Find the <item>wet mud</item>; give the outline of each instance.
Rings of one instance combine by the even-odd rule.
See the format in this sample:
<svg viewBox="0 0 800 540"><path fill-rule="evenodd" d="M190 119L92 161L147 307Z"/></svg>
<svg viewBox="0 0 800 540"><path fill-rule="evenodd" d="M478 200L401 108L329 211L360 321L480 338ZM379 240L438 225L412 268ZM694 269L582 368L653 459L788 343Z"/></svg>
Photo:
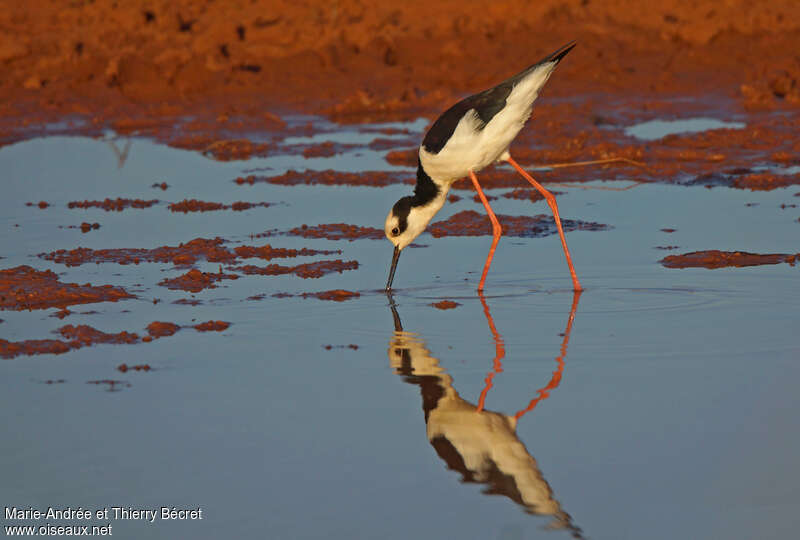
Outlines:
<svg viewBox="0 0 800 540"><path fill-rule="evenodd" d="M462 304L453 301L447 300L443 300L435 303L428 304L431 306L441 310L445 310L454 309Z"/></svg>
<svg viewBox="0 0 800 540"><path fill-rule="evenodd" d="M664 258L660 261L662 265L668 268L703 268L714 269L728 267L743 267L787 263L794 266L800 257L800 253L796 254L759 254L743 252L734 252L714 250L687 253L680 255L671 255Z"/></svg>
<svg viewBox="0 0 800 540"><path fill-rule="evenodd" d="M341 289L334 289L336 290L331 290L313 293L303 293L300 295L304 298L315 298L328 301L341 302L357 298L360 296L360 293Z"/></svg>
<svg viewBox="0 0 800 540"><path fill-rule="evenodd" d="M136 344L142 342L150 342L154 339L167 337L175 334L181 327L173 323L155 321L146 328L148 335L142 337L138 334L126 331L115 333L107 333L88 325L66 325L54 331L62 339L39 339L14 342L0 339L0 358L9 359L19 356L28 356L44 354L63 354L70 351L99 344ZM230 323L219 321L209 321L192 326L199 331L221 331L229 327Z"/></svg>
<svg viewBox="0 0 800 540"><path fill-rule="evenodd" d="M52 271L40 271L28 266L20 266L10 269L0 270L0 309L15 310L25 310L55 308L64 308L71 305L93 303L109 301L113 302L136 297L122 288L110 285L96 286L89 284L64 283L59 281L58 276Z"/></svg>
<svg viewBox="0 0 800 540"><path fill-rule="evenodd" d="M238 246L232 249L225 246L226 241L218 237L213 239L198 238L176 246L162 246L154 249L132 248L117 248L96 250L88 248L78 248L70 250L60 250L39 254L40 258L69 266L77 266L90 263L115 263L124 265L151 262L171 263L177 266L192 266L199 260L213 262L236 263L239 259L256 258L267 260L275 258L289 258L312 255L342 253L338 250L326 250L274 248L268 244L261 246Z"/></svg>
<svg viewBox="0 0 800 540"><path fill-rule="evenodd" d="M385 238L385 232L381 229L373 227L365 227L341 223L336 223L332 224L322 224L314 226L303 225L282 233L278 231L271 231L265 234L271 235L274 234L283 234L308 238L335 240L344 240L353 241L359 239L371 239L376 240Z"/></svg>
<svg viewBox="0 0 800 540"><path fill-rule="evenodd" d="M192 269L182 275L174 278L166 278L157 284L172 289L178 289L190 292L197 293L204 289L212 289L217 287L216 283L223 280L234 280L240 277L236 274L230 274L206 272L202 272L196 269Z"/></svg>
<svg viewBox="0 0 800 540"><path fill-rule="evenodd" d="M237 177L234 181L238 184L244 184L267 183L279 185L328 185L351 186L365 186L380 187L403 182L413 185L412 174L382 171L372 171L356 173L336 171L332 170L299 172L294 170L290 170L283 174L275 176L265 176L249 175L245 177Z"/></svg>
<svg viewBox="0 0 800 540"><path fill-rule="evenodd" d="M338 260L324 260L311 263L306 263L293 266L287 266L276 264L272 264L265 267L260 267L252 265L247 265L235 267L230 268L246 275L253 275L272 276L292 274L304 279L315 279L334 272L339 273L350 270L357 270L359 266L359 262L354 260L348 261Z"/></svg>
<svg viewBox="0 0 800 540"><path fill-rule="evenodd" d="M245 202L235 202L229 205L213 202L200 201L195 199L186 199L176 203L170 203L168 207L170 211L186 213L193 212L202 212L224 210L242 211L260 207L266 208L273 205L272 203L264 202L255 203Z"/></svg>
<svg viewBox="0 0 800 540"><path fill-rule="evenodd" d="M72 201L68 203L68 208L73 209L79 209L98 208L107 211L121 211L130 208L142 209L151 207L159 202L158 200L151 200L133 199L119 198L113 199L107 198L101 201L97 200Z"/></svg>
<svg viewBox="0 0 800 540"><path fill-rule="evenodd" d="M153 369L149 364L145 364L133 365L129 366L124 363L119 365L116 369L121 372L125 373L129 371L135 371L148 372Z"/></svg>

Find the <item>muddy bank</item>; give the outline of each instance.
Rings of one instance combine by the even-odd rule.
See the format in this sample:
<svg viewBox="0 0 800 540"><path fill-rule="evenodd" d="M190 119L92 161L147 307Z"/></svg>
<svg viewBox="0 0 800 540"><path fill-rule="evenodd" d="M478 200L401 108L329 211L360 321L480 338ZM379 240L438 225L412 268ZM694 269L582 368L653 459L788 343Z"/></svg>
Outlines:
<svg viewBox="0 0 800 540"><path fill-rule="evenodd" d="M214 103L212 118L224 125L236 112L267 123L269 110L290 107L311 112L325 111L340 119L380 118L434 109L464 92L480 90L508 76L574 38L580 45L547 88L550 96L567 96L577 88L591 88L595 92L613 92L633 88L646 89L648 94L695 93L708 87L735 97L751 108L768 108L800 102L800 68L793 52L800 48L800 5L790 0L757 4L736 0L723 5L707 2L689 4L673 0L649 6L627 0L597 2L546 0L533 4L519 0L489 7L454 1L363 4L357 0L346 0L334 6L285 2L199 4L180 0L147 4L101 2L60 5L32 2L11 3L0 18L0 61L4 66L0 96L5 114L16 114L20 103L44 116L51 112L89 115L100 124L105 118L130 116L127 127L157 127L159 118L181 115L201 101ZM127 123L117 120L118 131Z"/></svg>

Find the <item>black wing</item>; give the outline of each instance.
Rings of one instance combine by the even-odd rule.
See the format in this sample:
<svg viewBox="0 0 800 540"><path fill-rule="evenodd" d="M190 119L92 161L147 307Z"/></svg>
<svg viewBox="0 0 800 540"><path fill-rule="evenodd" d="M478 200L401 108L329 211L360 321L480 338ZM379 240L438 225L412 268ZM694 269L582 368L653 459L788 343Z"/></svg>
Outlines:
<svg viewBox="0 0 800 540"><path fill-rule="evenodd" d="M504 108L507 98L516 84L523 78L541 65L547 63L557 63L576 45L573 41L514 76L494 87L466 98L452 106L437 119L427 133L422 144L426 151L436 155L446 144L461 120L468 111L474 110L480 120L479 129L483 128L494 116Z"/></svg>

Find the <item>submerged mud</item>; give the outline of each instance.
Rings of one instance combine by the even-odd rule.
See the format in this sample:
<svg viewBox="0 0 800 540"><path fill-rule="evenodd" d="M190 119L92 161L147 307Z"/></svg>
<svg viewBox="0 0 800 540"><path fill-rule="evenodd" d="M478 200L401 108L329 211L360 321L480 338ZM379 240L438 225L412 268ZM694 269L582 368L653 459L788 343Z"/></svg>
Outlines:
<svg viewBox="0 0 800 540"><path fill-rule="evenodd" d="M436 238L448 236L479 236L492 235L492 226L487 215L469 210L465 210L452 216L447 220L435 222L428 227L428 231ZM501 225L503 236L524 237L543 237L557 233L557 228L552 215L541 214L532 216L513 216L498 214L497 217ZM565 232L576 230L590 230L594 231L607 230L609 226L603 224L562 218L561 223Z"/></svg>
<svg viewBox="0 0 800 540"><path fill-rule="evenodd" d="M800 253L796 254L759 254L744 252L733 252L714 250L687 253L680 255L671 255L664 258L660 261L662 265L668 268L703 268L714 269L726 267L741 267L787 263L794 266L800 257Z"/></svg>
<svg viewBox="0 0 800 540"><path fill-rule="evenodd" d="M275 248L268 244L261 246L238 246L232 249L225 246L226 241L218 237L213 239L198 238L176 246L162 246L154 249L132 248L117 248L96 250L88 248L78 248L70 250L57 250L52 252L39 254L40 258L69 266L79 266L83 264L96 263L139 264L143 262L151 262L172 263L177 266L190 266L201 260L212 262L236 263L239 259L258 258L265 260L276 258L287 258L325 254L341 253L341 250L327 250Z"/></svg>
<svg viewBox="0 0 800 540"><path fill-rule="evenodd" d="M125 331L117 333L107 333L88 325L66 325L55 331L62 339L50 339L28 340L16 342L0 339L0 357L10 359L19 356L27 356L43 354L61 354L74 350L99 344L136 344L142 342L149 342L156 338L168 337L176 333L181 327L173 323L155 321L146 328L149 335L142 337L138 334ZM210 321L192 326L199 331L222 330L226 328L231 324L220 321Z"/></svg>
<svg viewBox="0 0 800 540"><path fill-rule="evenodd" d="M277 264L272 264L265 267L260 267L252 265L233 267L230 269L235 270L247 275L265 275L272 276L292 274L304 279L313 279L320 278L327 274L334 273L341 273L348 270L354 270L358 269L359 265L358 261L353 260L349 261L338 260L326 260L292 266L285 266Z"/></svg>
<svg viewBox="0 0 800 540"><path fill-rule="evenodd" d="M73 201L68 203L68 208L73 209L79 209L98 208L107 211L121 211L127 208L136 208L141 209L148 208L158 203L158 200L151 200L133 199L119 198L113 199L107 198L103 200L95 200Z"/></svg>
<svg viewBox="0 0 800 540"><path fill-rule="evenodd" d="M381 187L397 183L413 183L412 175L408 173L377 171L357 172L359 173L337 171L328 169L321 171L305 171L301 172L290 170L283 174L275 176L264 176L250 175L243 177L238 177L233 181L240 185L244 184L267 183L279 185L324 185Z"/></svg>
<svg viewBox="0 0 800 540"><path fill-rule="evenodd" d="M275 297L286 298L290 297L313 298L329 301L341 302L361 297L359 292L338 289L319 292L306 292L295 295L287 293L279 293L272 295ZM357 349L357 345L350 345L349 348ZM334 348L331 346L327 346L324 348L329 349Z"/></svg>
<svg viewBox="0 0 800 540"><path fill-rule="evenodd" d="M272 206L274 203L262 202L257 203L245 202L235 202L229 205L215 202L209 202L192 199L186 199L176 203L170 203L168 207L170 211L186 213L193 212L202 212L224 210L244 211L253 208L261 207L266 208Z"/></svg>

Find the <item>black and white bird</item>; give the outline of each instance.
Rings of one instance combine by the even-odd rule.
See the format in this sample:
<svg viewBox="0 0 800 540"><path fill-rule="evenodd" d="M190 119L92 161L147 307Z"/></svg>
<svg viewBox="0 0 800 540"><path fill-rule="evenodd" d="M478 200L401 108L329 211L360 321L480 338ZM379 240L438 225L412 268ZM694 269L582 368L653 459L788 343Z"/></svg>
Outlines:
<svg viewBox="0 0 800 540"><path fill-rule="evenodd" d="M571 261L554 196L537 182L513 160L509 152L509 146L531 115L534 102L556 66L574 46L573 41L516 75L494 87L461 100L446 111L436 120L425 136L419 150L417 181L413 196L403 197L394 204L385 221L385 234L395 247L386 289L390 291L401 251L424 231L435 214L442 208L451 185L459 179L469 175L493 225L493 240L477 290L482 291L502 229L474 173L497 161L507 161L544 196L553 213L571 275L575 292L582 290Z"/></svg>

